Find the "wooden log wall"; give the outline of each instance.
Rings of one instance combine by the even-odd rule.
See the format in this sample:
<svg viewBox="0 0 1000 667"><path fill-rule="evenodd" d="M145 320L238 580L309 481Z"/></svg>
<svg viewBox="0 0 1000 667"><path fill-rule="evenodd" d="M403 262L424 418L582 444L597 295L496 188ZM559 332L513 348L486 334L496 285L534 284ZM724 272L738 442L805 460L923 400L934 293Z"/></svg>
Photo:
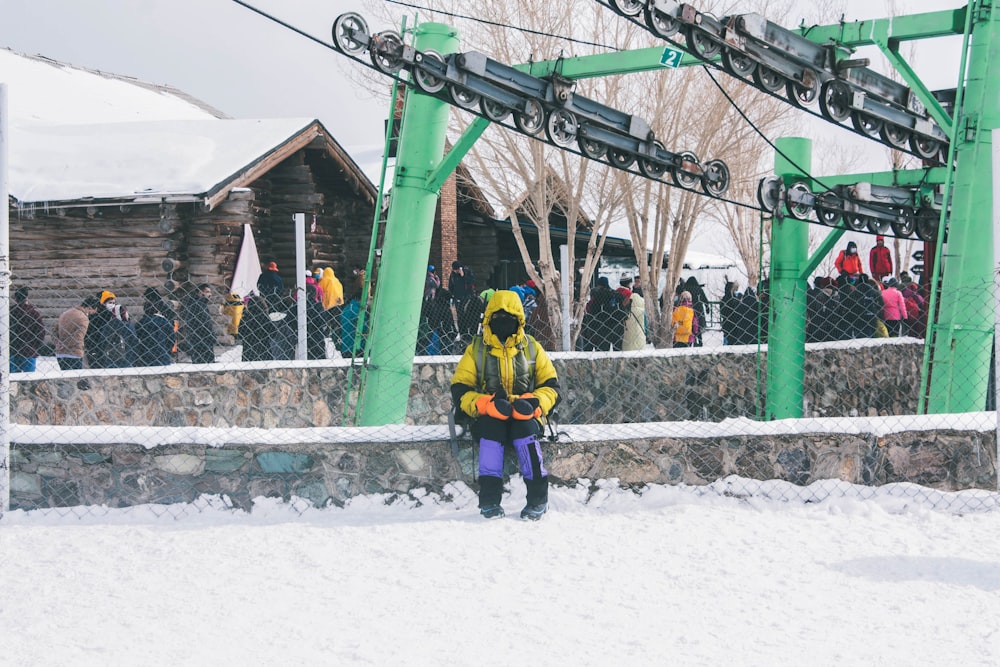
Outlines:
<svg viewBox="0 0 1000 667"><path fill-rule="evenodd" d="M323 151L303 150L290 157L251 185L257 202L262 208L254 229L260 260L265 263L271 259L277 262L280 275L289 289L295 284L295 233L292 215L302 212L306 217L306 266L309 270L330 267L344 283L354 264L364 266L367 260L370 237L372 205L351 189L340 166Z"/></svg>
<svg viewBox="0 0 1000 667"><path fill-rule="evenodd" d="M142 293L148 286L163 290L170 272L162 266L172 248L180 247L183 232L182 213L177 206L139 205L37 209L29 214L12 208L10 219L12 290L24 285L30 288L30 300L39 308L49 330L63 310L78 304L87 296L99 294L103 290L112 291L131 313L141 314Z"/></svg>
<svg viewBox="0 0 1000 667"><path fill-rule="evenodd" d="M230 285L241 244L244 224L251 224L261 261L274 258L288 287L295 285L295 237L292 213L306 213L307 269L331 266L347 286L352 265L365 266L371 230L372 205L345 177L342 167L324 151L304 149L291 156L247 188L233 190L225 201L209 211L196 203L54 208L10 208L12 291L22 285L30 287L30 300L40 309L49 332L62 312L105 289L113 292L135 317L142 316L142 295L146 288L154 287L176 307L195 285L205 282L215 287L218 303L211 309L221 343L225 322L220 305Z"/></svg>
<svg viewBox="0 0 1000 667"><path fill-rule="evenodd" d="M183 252L174 253L185 268L188 282L192 285L208 282L220 295L225 296L231 283L242 242L244 224L254 224L257 220L257 207L254 200L254 193L248 190L238 190L230 193L227 199L211 211L197 212L191 219L186 237L187 243Z"/></svg>

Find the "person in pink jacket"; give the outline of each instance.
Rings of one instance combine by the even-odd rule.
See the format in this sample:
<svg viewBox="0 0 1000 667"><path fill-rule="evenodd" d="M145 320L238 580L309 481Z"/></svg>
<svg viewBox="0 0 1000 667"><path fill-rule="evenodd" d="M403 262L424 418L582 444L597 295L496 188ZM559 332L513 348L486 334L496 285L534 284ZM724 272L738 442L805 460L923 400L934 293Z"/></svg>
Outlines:
<svg viewBox="0 0 1000 667"><path fill-rule="evenodd" d="M888 277L883 280L882 298L883 302L883 318L891 338L901 336L902 328L902 322L907 319L905 301L901 292L897 289L898 283L894 277Z"/></svg>

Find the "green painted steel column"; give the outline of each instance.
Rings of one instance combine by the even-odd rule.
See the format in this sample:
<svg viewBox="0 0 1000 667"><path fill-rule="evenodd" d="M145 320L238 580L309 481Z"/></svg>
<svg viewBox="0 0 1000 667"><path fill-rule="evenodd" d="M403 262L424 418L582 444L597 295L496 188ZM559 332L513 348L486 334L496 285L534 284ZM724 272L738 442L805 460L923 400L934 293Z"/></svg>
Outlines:
<svg viewBox="0 0 1000 667"><path fill-rule="evenodd" d="M772 220L770 282L770 308L768 329L766 417L770 419L802 418L805 345L806 299L806 279L801 274L808 260L808 223L786 216ZM780 138L776 141L775 174L787 184L807 178L811 168L811 140L803 138Z"/></svg>
<svg viewBox="0 0 1000 667"><path fill-rule="evenodd" d="M962 114L957 114L956 161L950 221L942 268L941 297L931 354L929 395L927 407L928 413L952 413L985 410L994 327L993 256L991 131L1000 127L1000 11L975 3Z"/></svg>
<svg viewBox="0 0 1000 667"><path fill-rule="evenodd" d="M391 199L378 273L368 346L368 369L358 408L360 425L403 424L406 415L425 277L439 192L429 184L429 178L443 158L449 110L448 104L417 92L411 88L408 92L400 133L398 153ZM428 22L419 25L415 30L414 47L422 51L430 49L442 54L454 53L458 46L458 32L449 26Z"/></svg>

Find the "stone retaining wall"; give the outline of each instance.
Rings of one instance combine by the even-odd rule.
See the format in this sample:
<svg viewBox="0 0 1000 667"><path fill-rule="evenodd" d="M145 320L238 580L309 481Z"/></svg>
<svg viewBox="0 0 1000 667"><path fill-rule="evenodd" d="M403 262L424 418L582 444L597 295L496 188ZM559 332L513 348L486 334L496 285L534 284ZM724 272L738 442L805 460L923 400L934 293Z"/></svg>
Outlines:
<svg viewBox="0 0 1000 667"><path fill-rule="evenodd" d="M290 428L323 427L343 424L349 375L356 384L359 370L352 372L344 361L249 364L219 368L176 365L158 369L136 369L65 373L53 378L15 379L11 382L11 421L16 424L173 426ZM580 424L690 420L715 421L742 416L756 417L763 402L766 354L759 361L753 347L591 354L557 353L552 355L564 392L559 414L563 423ZM804 397L805 417L915 414L922 344L894 340L860 345L818 344L808 346L805 367ZM457 358L418 358L414 368L407 418L407 424L446 424L451 402L449 387Z"/></svg>
<svg viewBox="0 0 1000 667"><path fill-rule="evenodd" d="M474 450L467 440L453 452L444 429L450 406L449 384L457 358L419 359L415 366L406 425L356 430L339 426L356 396L347 390L348 377L358 378L345 362L290 362L222 367L171 366L166 368L69 372L51 378L26 376L11 381L11 507L22 508L188 502L203 495L223 495L237 506L248 507L256 496L301 497L316 505L339 504L359 494L429 491L447 496L461 480L474 486ZM855 345L821 344L808 346L805 370L805 433L771 433L755 421L736 435L705 435L722 420L757 415L759 381L767 374L751 347L553 356L564 391L559 417L569 436L545 444L548 467L555 483L616 478L623 484L707 484L730 475L804 485L826 478L867 485L907 481L938 489L996 488L995 432L987 427L895 429L888 416L889 428L869 430L837 426L842 431L807 432L817 418L914 414L921 344L896 340ZM170 432L201 433L209 426L228 430L221 443L197 441L192 435L156 443L139 427L167 427ZM604 427L627 422L652 427L643 436L628 436L630 426ZM127 424L136 434L113 440L107 432ZM574 429L599 429L601 437L573 437ZM696 421L688 430L671 431L670 423ZM60 437L59 428L85 425L93 429L72 429Z"/></svg>
<svg viewBox="0 0 1000 667"><path fill-rule="evenodd" d="M15 444L12 449L11 509L79 506L124 507L148 503L168 504L193 501L204 494L225 496L235 507L249 509L256 497L302 498L316 506L342 505L353 496L368 494L409 494L419 498L427 491L447 498L456 493L474 495L475 452L470 440L453 449L445 439L413 442L295 443L276 445L228 444L217 447L193 444L174 444L149 447L134 443L106 444ZM543 448L552 483L574 485L600 479L616 479L624 486L634 487L652 483L702 485L733 475L758 480L779 479L802 487L818 480L837 479L861 485L875 486L896 482L909 482L944 491L974 488L996 490L995 431L926 430L879 435L862 433L817 433L733 436L716 438L666 437L571 442L564 435L559 442L544 442ZM511 460L507 462L508 473L516 471Z"/></svg>

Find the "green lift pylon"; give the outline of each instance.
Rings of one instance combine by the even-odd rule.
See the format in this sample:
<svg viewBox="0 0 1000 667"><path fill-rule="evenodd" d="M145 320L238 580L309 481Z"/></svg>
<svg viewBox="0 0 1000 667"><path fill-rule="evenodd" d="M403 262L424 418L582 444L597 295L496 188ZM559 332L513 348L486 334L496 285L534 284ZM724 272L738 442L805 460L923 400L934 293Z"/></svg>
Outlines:
<svg viewBox="0 0 1000 667"><path fill-rule="evenodd" d="M397 161L376 286L375 305L369 339L364 389L358 401L359 424L367 426L405 423L423 291L423 278L429 253L439 192L433 177L444 153L449 105L432 97L409 91L401 126ZM423 51L432 50L442 54L454 53L458 45L458 34L452 27L428 21L415 27L414 47Z"/></svg>
<svg viewBox="0 0 1000 667"><path fill-rule="evenodd" d="M778 216L772 221L771 232L770 303L768 334L766 419L801 418L803 409L806 303L807 283L802 273L808 259L808 223L789 216ZM788 184L808 178L811 171L811 140L803 138L781 138L776 141L775 173Z"/></svg>
<svg viewBox="0 0 1000 667"><path fill-rule="evenodd" d="M805 36L817 42L835 41L849 47L878 45L943 128L955 129L952 144L957 150L959 168L955 175L947 264L943 286L942 310L936 323L928 410L933 412L981 410L984 402L992 336L992 258L990 130L998 127L1000 81L995 60L989 56L1000 47L1000 15L988 0L974 0L967 8L869 21L810 27ZM448 106L441 101L410 91L403 120L399 157L381 261L369 345L367 379L359 404L359 423L371 426L405 421L423 282L413 279L424 274L440 182L484 129L486 122L477 119L449 155L442 160ZM962 22L972 34L974 51L964 107L955 111L956 121L947 118L938 103L898 55L899 42L962 33ZM662 69L662 47L536 63L522 67L537 77L556 70L569 79ZM791 297L792 313L773 315L772 326L790 326L800 306L796 292L819 259L801 260L798 235L804 230L778 229L778 256L771 259L790 273L773 277L781 294L772 301L777 311ZM457 33L442 24L423 24L416 29L415 48L450 53L456 50ZM774 418L801 415L801 386L796 390L769 389L768 415ZM784 384L792 371L801 379L805 345L795 342L770 351L782 358ZM842 230L835 230L822 247L827 253ZM681 65L701 64L697 59L685 55ZM798 279L791 278L792 265L801 267ZM903 172L884 175L893 182ZM839 177L823 177L827 186ZM803 327L805 310L796 326Z"/></svg>
<svg viewBox="0 0 1000 667"><path fill-rule="evenodd" d="M961 108L956 109L953 147L956 159L946 257L934 264L943 268L938 316L928 333L931 356L927 413L955 413L985 410L994 334L992 184L992 130L1000 128L1000 9L995 3L976 0L969 5L971 27L967 77L959 83Z"/></svg>

